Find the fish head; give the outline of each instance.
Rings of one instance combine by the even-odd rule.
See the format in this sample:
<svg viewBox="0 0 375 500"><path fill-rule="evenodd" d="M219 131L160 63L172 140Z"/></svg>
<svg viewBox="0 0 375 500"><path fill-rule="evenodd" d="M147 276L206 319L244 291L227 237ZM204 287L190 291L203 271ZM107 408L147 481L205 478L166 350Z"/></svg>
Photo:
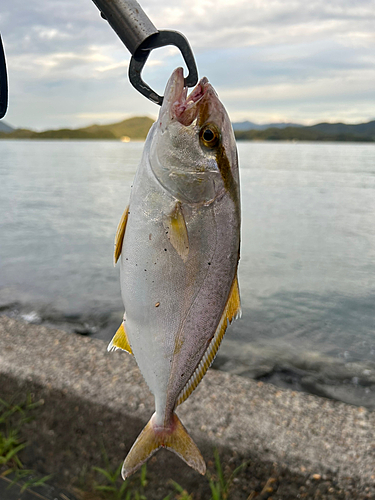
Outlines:
<svg viewBox="0 0 375 500"><path fill-rule="evenodd" d="M183 68L177 68L172 74L167 84L163 102L158 119L154 126L152 141L150 148L150 165L157 179L170 194L182 202L193 204L202 203L210 203L218 197L228 192L233 199L238 198L238 166L236 145L231 122L223 105L214 89L207 79L203 78L188 96L188 87L184 87Z"/></svg>

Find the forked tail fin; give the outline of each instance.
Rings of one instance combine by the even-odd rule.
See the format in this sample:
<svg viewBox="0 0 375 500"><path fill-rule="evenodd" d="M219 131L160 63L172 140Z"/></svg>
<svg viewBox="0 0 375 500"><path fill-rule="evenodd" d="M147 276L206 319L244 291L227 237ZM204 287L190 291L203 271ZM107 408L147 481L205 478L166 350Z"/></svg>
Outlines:
<svg viewBox="0 0 375 500"><path fill-rule="evenodd" d="M206 473L206 465L200 452L176 414L174 413L172 417L172 421L169 428L160 428L155 426L153 422L155 415L154 414L133 445L124 462L122 469L122 476L124 480L132 474L150 457L160 448L164 447L174 452L191 467L203 475Z"/></svg>

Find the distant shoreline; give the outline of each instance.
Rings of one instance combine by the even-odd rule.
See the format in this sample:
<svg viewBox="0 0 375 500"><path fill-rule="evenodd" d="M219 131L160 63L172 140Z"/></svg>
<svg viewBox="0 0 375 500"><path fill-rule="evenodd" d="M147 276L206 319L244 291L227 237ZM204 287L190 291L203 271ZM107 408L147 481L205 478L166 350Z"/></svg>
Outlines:
<svg viewBox="0 0 375 500"><path fill-rule="evenodd" d="M128 141L121 141L121 139L115 138L92 138L88 137L84 138L67 138L63 137L59 138L53 137L55 138L43 137L28 137L30 138L22 137L23 138L17 137L6 137L0 136L0 140L9 141L37 141L44 142L63 141L67 142L71 141L75 142L94 141L102 141L129 143L143 143L146 139L132 139Z"/></svg>
<svg viewBox="0 0 375 500"><path fill-rule="evenodd" d="M241 140L254 141L258 140L267 141L281 141L304 142L360 142L371 143L375 142L375 125L373 135L370 135L371 132L360 133L350 132L343 132L339 131L335 132L328 132L320 129L318 125L312 127L287 127L283 129L277 128L270 128L262 130L235 131L236 140L241 141Z"/></svg>
<svg viewBox="0 0 375 500"><path fill-rule="evenodd" d="M264 142L293 143L309 143L313 142L320 143L344 143L367 144L371 144L375 143L375 139L350 138L348 139L337 139L330 137L322 139L297 139L275 138L253 138L255 139L247 138L240 138L236 137L237 142L255 142L259 143ZM7 141L38 141L43 142L63 141L67 142L71 141L75 142L94 141L126 142L116 138L92 138L88 137L82 138L68 138L60 137L62 138L54 137L55 138L37 137L28 138L20 137L8 137L0 136L0 140ZM146 139L132 139L127 143L143 143Z"/></svg>
<svg viewBox="0 0 375 500"><path fill-rule="evenodd" d="M296 124L269 124L262 126L250 122L232 123L237 141L272 141L305 142L328 142L375 143L375 120L366 123L355 124L333 123L321 123L310 126L304 126ZM116 123L105 125L92 125L87 127L76 129L65 128L56 130L49 130L38 132L27 129L13 129L7 126L12 131L0 131L0 139L65 140L119 140L123 142L138 141L144 141L150 128L154 122L152 118L146 116L130 118Z"/></svg>

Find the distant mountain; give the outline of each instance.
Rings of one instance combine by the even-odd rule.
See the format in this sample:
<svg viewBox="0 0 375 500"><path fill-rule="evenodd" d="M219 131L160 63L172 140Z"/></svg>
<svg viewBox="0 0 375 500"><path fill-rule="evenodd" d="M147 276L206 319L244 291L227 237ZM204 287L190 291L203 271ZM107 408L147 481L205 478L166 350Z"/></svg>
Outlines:
<svg viewBox="0 0 375 500"><path fill-rule="evenodd" d="M150 128L154 121L154 120L148 117L135 117L112 124L106 125L94 125L84 128L76 130L93 134L108 133L112 133L114 137L120 139L123 137L128 137L131 139L145 139Z"/></svg>
<svg viewBox="0 0 375 500"><path fill-rule="evenodd" d="M235 132L237 131L260 130L265 130L271 128L276 128L283 129L289 127L303 127L303 125L291 123L277 123L261 124L257 124L253 122L247 121L237 122L232 123L233 128Z"/></svg>
<svg viewBox="0 0 375 500"><path fill-rule="evenodd" d="M13 132L15 129L9 125L4 122L5 121L0 120L0 132L9 133Z"/></svg>
<svg viewBox="0 0 375 500"><path fill-rule="evenodd" d="M350 124L338 123L320 123L306 128L313 130L317 130L324 133L331 135L348 134L352 134L358 136L366 136L375 138L375 120L369 122L354 125Z"/></svg>
<svg viewBox="0 0 375 500"><path fill-rule="evenodd" d="M232 124L234 132L235 131L241 131L254 130L258 130L260 126L260 125L257 124L253 122L248 121L244 121L242 122L233 122Z"/></svg>
<svg viewBox="0 0 375 500"><path fill-rule="evenodd" d="M282 129L273 127L263 130L257 130L237 131L235 134L237 140L267 140L300 141L326 141L357 142L375 142L375 120L369 123L356 125L334 124L324 123L312 126L304 127L287 127Z"/></svg>
<svg viewBox="0 0 375 500"><path fill-rule="evenodd" d="M259 125L248 121L233 124L235 131L235 135L238 140L272 140L295 141L339 141L362 142L375 142L375 120L367 123L356 124L330 123L321 123L311 126L304 126L297 124L280 123ZM42 132L37 132L26 129L14 129L0 121L0 139L83 139L144 140L153 122L150 117L134 117L116 123L105 125L97 125L76 129L47 130Z"/></svg>
<svg viewBox="0 0 375 500"><path fill-rule="evenodd" d="M68 129L48 130L41 132L37 132L26 129L17 129L7 133L0 131L0 138L31 139L112 139L112 140L125 138L132 140L144 140L154 120L148 117L133 117L114 124L104 125L93 125L88 127L76 129Z"/></svg>

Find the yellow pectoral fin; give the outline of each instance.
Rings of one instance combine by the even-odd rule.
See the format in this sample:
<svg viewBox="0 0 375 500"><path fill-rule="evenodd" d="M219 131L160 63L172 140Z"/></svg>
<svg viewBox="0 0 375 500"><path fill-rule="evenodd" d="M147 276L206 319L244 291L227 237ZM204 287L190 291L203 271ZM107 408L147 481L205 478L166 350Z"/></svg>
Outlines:
<svg viewBox="0 0 375 500"><path fill-rule="evenodd" d="M184 262L186 261L189 251L189 243L187 227L180 203L178 201L173 210L164 220L164 227L168 238L170 242Z"/></svg>
<svg viewBox="0 0 375 500"><path fill-rule="evenodd" d="M221 318L214 335L198 366L181 392L177 401L177 405L178 405L185 401L196 388L204 376L214 360L226 331L227 327L233 320L238 318L241 314L240 297L237 275L235 276L228 299Z"/></svg>
<svg viewBox="0 0 375 500"><path fill-rule="evenodd" d="M131 354L133 354L127 335L124 327L124 323L121 324L121 325L114 336L107 349L108 351L112 351L118 349L124 350Z"/></svg>
<svg viewBox="0 0 375 500"><path fill-rule="evenodd" d="M128 217L129 210L129 206L128 205L124 212L118 225L118 226L115 237L114 263L115 264L116 264L121 254L122 250L123 241Z"/></svg>

